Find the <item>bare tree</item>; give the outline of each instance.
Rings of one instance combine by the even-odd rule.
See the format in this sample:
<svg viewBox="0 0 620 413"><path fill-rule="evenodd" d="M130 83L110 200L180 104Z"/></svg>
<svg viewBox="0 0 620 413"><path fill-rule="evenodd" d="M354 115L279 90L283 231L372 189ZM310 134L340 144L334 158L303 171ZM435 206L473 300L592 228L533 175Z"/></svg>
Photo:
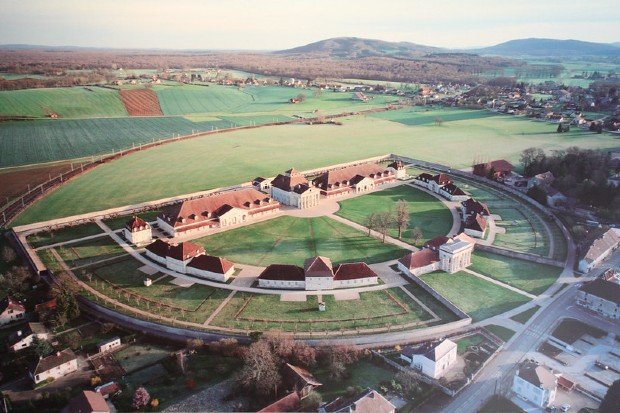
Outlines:
<svg viewBox="0 0 620 413"><path fill-rule="evenodd" d="M368 234L369 238L371 236L371 232L372 230L376 230L377 224L377 214L376 212L372 212L367 215L367 216L365 220L365 225L368 229Z"/></svg>
<svg viewBox="0 0 620 413"><path fill-rule="evenodd" d="M407 227L409 223L409 218L410 220L409 214L408 203L403 200L399 200L396 204L396 208L394 218L398 231L398 238L401 239L402 237L402 233Z"/></svg>
<svg viewBox="0 0 620 413"><path fill-rule="evenodd" d="M268 342L264 340L259 340L248 347L243 356L244 365L239 372L237 379L240 385L249 391L258 395L266 396L270 394L275 394L282 380L279 371L277 361Z"/></svg>
<svg viewBox="0 0 620 413"><path fill-rule="evenodd" d="M375 215L377 215L376 222L376 229L382 236L382 241L384 244L388 232L394 221L394 217L392 211L383 211L385 212L380 212Z"/></svg>
<svg viewBox="0 0 620 413"><path fill-rule="evenodd" d="M418 244L423 238L423 234L422 230L416 227L411 230L410 235L411 239L412 239L414 244Z"/></svg>

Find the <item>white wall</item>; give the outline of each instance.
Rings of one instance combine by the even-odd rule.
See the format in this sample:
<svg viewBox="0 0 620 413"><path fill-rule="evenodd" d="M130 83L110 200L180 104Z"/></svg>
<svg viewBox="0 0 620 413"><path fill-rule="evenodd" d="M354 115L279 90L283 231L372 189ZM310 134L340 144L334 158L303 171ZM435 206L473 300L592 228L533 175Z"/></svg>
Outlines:
<svg viewBox="0 0 620 413"><path fill-rule="evenodd" d="M358 287L378 284L378 277L367 277L365 278L360 278L356 279L346 280L333 281L333 288L343 288Z"/></svg>
<svg viewBox="0 0 620 413"><path fill-rule="evenodd" d="M146 256L151 259L155 261L164 265L168 264L167 263L166 257L162 257L151 252L152 251L146 250L145 249Z"/></svg>
<svg viewBox="0 0 620 413"><path fill-rule="evenodd" d="M193 275L198 277L221 282L226 282L229 278L234 272L234 266L230 270L223 274L199 269L191 266L186 267L187 274Z"/></svg>
<svg viewBox="0 0 620 413"><path fill-rule="evenodd" d="M152 234L151 228L149 227L144 230L133 232L124 227L124 235L126 239L130 242L135 245L146 244L151 242Z"/></svg>
<svg viewBox="0 0 620 413"><path fill-rule="evenodd" d="M306 277L305 290L329 290L334 288L333 283L333 277Z"/></svg>
<svg viewBox="0 0 620 413"><path fill-rule="evenodd" d="M0 315L0 325L4 325L23 318L25 314L25 312L18 311L16 310L11 310L7 309L1 314Z"/></svg>
<svg viewBox="0 0 620 413"><path fill-rule="evenodd" d="M275 280L271 280L259 279L259 288L266 288L289 289L305 289L305 281L293 281Z"/></svg>
<svg viewBox="0 0 620 413"><path fill-rule="evenodd" d="M33 377L35 384L39 383L49 378L57 379L78 370L77 359L76 359L70 361L52 369L46 372L43 372Z"/></svg>
<svg viewBox="0 0 620 413"><path fill-rule="evenodd" d="M513 381L512 389L516 394L540 407L546 407L554 401L556 392L555 390L550 391L533 385L515 374Z"/></svg>

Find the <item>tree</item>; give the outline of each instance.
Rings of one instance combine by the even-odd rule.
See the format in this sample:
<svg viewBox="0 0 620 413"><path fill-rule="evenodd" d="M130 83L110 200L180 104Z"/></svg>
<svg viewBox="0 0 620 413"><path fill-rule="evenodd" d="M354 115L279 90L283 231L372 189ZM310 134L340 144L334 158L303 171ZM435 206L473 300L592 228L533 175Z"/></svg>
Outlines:
<svg viewBox="0 0 620 413"><path fill-rule="evenodd" d="M40 339L35 335L30 346L33 353L38 357L44 357L52 353L53 349L49 342L45 340Z"/></svg>
<svg viewBox="0 0 620 413"><path fill-rule="evenodd" d="M68 289L62 288L59 293L57 297L57 317L60 325L64 325L68 321L70 321L76 318L80 315L80 311L78 303L76 297L74 293ZM59 322L62 320L67 320L64 322Z"/></svg>
<svg viewBox="0 0 620 413"><path fill-rule="evenodd" d="M370 238L371 234L371 231L376 230L377 226L377 213L375 212L370 212L366 217L365 221L365 225L368 229L368 235Z"/></svg>
<svg viewBox="0 0 620 413"><path fill-rule="evenodd" d="M282 380L280 375L277 361L267 340L260 340L250 345L246 350L242 358L244 364L237 377L238 383L245 389L250 392L260 396L266 396L270 394L275 394Z"/></svg>
<svg viewBox="0 0 620 413"><path fill-rule="evenodd" d="M398 238L401 239L402 237L402 232L407 228L410 218L409 214L408 203L403 200L399 200L396 204L395 216L394 217L395 221L398 231Z"/></svg>
<svg viewBox="0 0 620 413"><path fill-rule="evenodd" d="M133 396L131 405L133 409L138 410L142 409L148 406L150 400L150 396L148 392L145 388L141 386L141 387L137 388Z"/></svg>
<svg viewBox="0 0 620 413"><path fill-rule="evenodd" d="M18 299L22 299L24 293L28 291L29 287L28 279L30 278L30 273L26 267L21 266L11 267L11 269L0 276L0 285L12 295L13 295Z"/></svg>
<svg viewBox="0 0 620 413"><path fill-rule="evenodd" d="M385 243L385 239L389 230L392 225L394 221L394 217L392 211L383 211L385 212L380 212L376 214L376 229L382 236L382 242Z"/></svg>
<svg viewBox="0 0 620 413"><path fill-rule="evenodd" d="M334 379L340 379L344 377L346 373L346 366L359 360L362 353L360 349L355 346L342 344L322 348L321 353L321 358L330 373L330 377Z"/></svg>
<svg viewBox="0 0 620 413"><path fill-rule="evenodd" d="M620 379L613 382L609 388L600 405L599 410L600 413L614 413L620 411Z"/></svg>
<svg viewBox="0 0 620 413"><path fill-rule="evenodd" d="M17 256L15 252L10 246L6 245L2 247L1 257L2 259L5 263L11 263L16 260Z"/></svg>
<svg viewBox="0 0 620 413"><path fill-rule="evenodd" d="M410 232L410 237L413 241L414 244L418 244L423 238L423 233L421 229L416 227L414 227Z"/></svg>
<svg viewBox="0 0 620 413"><path fill-rule="evenodd" d="M537 186L534 186L527 191L527 195L538 202L543 205L547 205L547 195L545 191L541 188Z"/></svg>
<svg viewBox="0 0 620 413"><path fill-rule="evenodd" d="M313 411L317 411L318 407L322 402L322 397L317 391L311 390L301 401L301 411L308 412Z"/></svg>

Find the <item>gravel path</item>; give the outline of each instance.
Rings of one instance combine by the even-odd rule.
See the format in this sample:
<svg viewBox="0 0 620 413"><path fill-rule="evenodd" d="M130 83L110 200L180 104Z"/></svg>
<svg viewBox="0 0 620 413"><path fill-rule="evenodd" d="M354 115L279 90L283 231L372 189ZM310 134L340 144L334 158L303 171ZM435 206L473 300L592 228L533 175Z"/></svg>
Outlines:
<svg viewBox="0 0 620 413"><path fill-rule="evenodd" d="M166 408L163 412L221 412L246 411L249 404L248 399L244 397L238 397L229 401L224 399L234 391L234 381L231 379L219 383L195 394Z"/></svg>

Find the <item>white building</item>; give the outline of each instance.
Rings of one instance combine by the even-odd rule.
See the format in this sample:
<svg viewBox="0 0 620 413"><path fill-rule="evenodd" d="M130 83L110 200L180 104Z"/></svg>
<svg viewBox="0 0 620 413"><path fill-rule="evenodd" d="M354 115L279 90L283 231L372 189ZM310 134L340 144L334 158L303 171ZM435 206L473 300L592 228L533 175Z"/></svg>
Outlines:
<svg viewBox="0 0 620 413"><path fill-rule="evenodd" d="M483 216L479 214L475 214L474 216L470 216L465 222L463 228L464 233L472 237L479 238L483 238L488 225L487 221Z"/></svg>
<svg viewBox="0 0 620 413"><path fill-rule="evenodd" d="M121 345L121 341L120 337L114 337L112 338L104 341L98 344L98 351L101 353L107 352L120 347Z"/></svg>
<svg viewBox="0 0 620 413"><path fill-rule="evenodd" d="M472 198L468 198L467 200L461 202L461 219L465 222L472 217L479 215L486 219L490 216L490 211L487 205L483 203L477 201Z"/></svg>
<svg viewBox="0 0 620 413"><path fill-rule="evenodd" d="M468 195L457 186L452 183L448 183L450 184L445 185L440 188L438 193L443 197L449 200L454 202L463 201L469 199L469 195Z"/></svg>
<svg viewBox="0 0 620 413"><path fill-rule="evenodd" d="M410 253L399 259L397 265L400 270L415 276L419 276L431 272L439 270L451 273L454 273L462 270L471 264L471 255L474 249L475 241L465 234L460 234L451 238L440 236L428 241L423 249Z"/></svg>
<svg viewBox="0 0 620 413"><path fill-rule="evenodd" d="M204 248L196 244L189 242L183 242L176 245L171 245L166 258L166 267L171 270L182 273L186 273L187 271L186 267L191 260L200 255L206 254Z"/></svg>
<svg viewBox="0 0 620 413"><path fill-rule="evenodd" d="M0 325L8 324L22 319L25 317L26 311L24 306L16 300L11 297L7 295L0 303Z"/></svg>
<svg viewBox="0 0 620 413"><path fill-rule="evenodd" d="M406 169L404 165L401 161L394 161L388 165L388 169L392 169L393 170L396 177L396 179L404 179L408 176L407 175Z"/></svg>
<svg viewBox="0 0 620 413"><path fill-rule="evenodd" d="M49 379L56 379L65 376L78 370L77 358L71 349L66 349L52 355L45 357L39 359L35 366L31 369L29 373L35 384L38 384Z"/></svg>
<svg viewBox="0 0 620 413"><path fill-rule="evenodd" d="M152 238L152 231L150 226L147 222L136 216L126 223L123 232L126 239L131 243L135 245L141 245L150 243Z"/></svg>
<svg viewBox="0 0 620 413"><path fill-rule="evenodd" d="M426 343L422 345L413 347L405 347L401 352L400 358L409 363L412 368L421 372L425 375L437 379L443 377L450 368L457 360L457 344L448 339L440 341Z"/></svg>
<svg viewBox="0 0 620 413"><path fill-rule="evenodd" d="M186 267L186 273L201 278L222 282L226 282L230 276L234 274L235 268L233 263L224 258L208 255L199 255L189 261Z"/></svg>
<svg viewBox="0 0 620 413"><path fill-rule="evenodd" d="M157 239L152 243L145 247L145 255L152 260L164 265L167 263L166 258L172 245L160 239Z"/></svg>
<svg viewBox="0 0 620 413"><path fill-rule="evenodd" d="M577 295L577 304L590 310L595 311L601 315L613 319L620 319L620 275L612 269L610 269L597 279L584 283L580 288Z"/></svg>
<svg viewBox="0 0 620 413"><path fill-rule="evenodd" d="M584 273L589 271L598 265L614 251L620 246L620 229L616 228L612 228L605 232L600 238L596 239L588 250L584 258L579 263L579 270Z"/></svg>
<svg viewBox="0 0 620 413"><path fill-rule="evenodd" d="M271 183L271 197L281 204L292 206L302 209L310 208L318 205L320 200L320 192L317 188L313 187L303 175L294 169L290 169L283 174L278 175Z"/></svg>
<svg viewBox="0 0 620 413"><path fill-rule="evenodd" d="M555 399L557 388L557 378L549 368L545 366L539 365L533 362L526 362L521 364L513 379L512 391L520 397L532 403L537 406L544 408L553 403Z"/></svg>
<svg viewBox="0 0 620 413"><path fill-rule="evenodd" d="M332 264L330 259L325 257L318 256L304 260L304 271L306 284L304 289L313 291L318 290L329 290L334 288L333 283L334 274Z"/></svg>
<svg viewBox="0 0 620 413"><path fill-rule="evenodd" d="M256 189L263 192L268 193L270 192L271 184L272 180L262 177L256 177L252 182L252 186Z"/></svg>
<svg viewBox="0 0 620 413"><path fill-rule="evenodd" d="M31 322L32 323L27 323L25 328L19 330L10 336L8 346L9 350L15 352L29 347L33 342L35 337L40 340L48 340L50 337L50 333L45 327L43 323L39 323Z"/></svg>
<svg viewBox="0 0 620 413"><path fill-rule="evenodd" d="M298 266L281 264L272 264L265 268L258 278L259 286L261 288L292 289L305 289L305 282L304 269Z"/></svg>

